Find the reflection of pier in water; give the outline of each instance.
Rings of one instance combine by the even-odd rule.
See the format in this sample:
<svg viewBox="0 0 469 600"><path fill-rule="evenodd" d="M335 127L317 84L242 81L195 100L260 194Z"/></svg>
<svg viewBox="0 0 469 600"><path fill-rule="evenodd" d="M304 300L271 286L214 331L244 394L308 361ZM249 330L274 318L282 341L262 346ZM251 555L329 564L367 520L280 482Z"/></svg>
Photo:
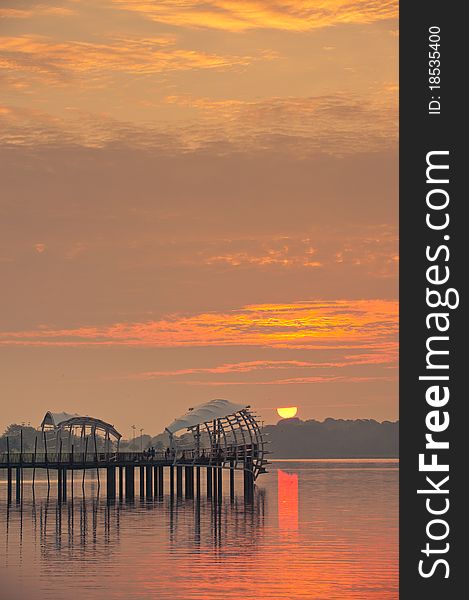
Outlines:
<svg viewBox="0 0 469 600"><path fill-rule="evenodd" d="M168 495L162 498L135 500L131 502L111 502L99 496L99 492L95 486L95 493L90 495L71 493L67 501L60 501L46 493L40 498L32 497L6 507L6 544L12 543L16 547L22 547L25 520L30 521L33 536L41 549L41 555L46 561L63 558L63 552L67 550L70 558L84 550L102 553L104 548L106 557L111 557L114 548L119 546L121 535L126 523L126 517L135 518L135 513L159 520L158 535L162 534L161 523L165 524L166 537L170 550L188 542L196 552L203 547L211 547L219 552L226 546L232 546L235 540L242 539L254 551L259 543L259 536L264 527L265 509L265 492L257 488L251 502L247 502L243 496L225 496L221 499L201 495L191 499L175 499Z"/></svg>

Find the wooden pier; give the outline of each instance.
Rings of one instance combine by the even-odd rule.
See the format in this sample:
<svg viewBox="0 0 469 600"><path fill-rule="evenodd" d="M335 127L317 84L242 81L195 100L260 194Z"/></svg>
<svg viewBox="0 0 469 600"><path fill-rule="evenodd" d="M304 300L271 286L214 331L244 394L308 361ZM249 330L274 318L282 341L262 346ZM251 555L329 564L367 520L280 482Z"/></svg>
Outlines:
<svg viewBox="0 0 469 600"><path fill-rule="evenodd" d="M17 502L22 500L25 470L31 470L33 491L38 469L46 473L49 490L51 490L51 472L57 485L57 499L66 502L68 490L72 489L78 471L84 488L86 472L94 471L99 485L105 472L107 500L133 500L135 496L136 469L138 470L139 494L141 498L160 498L167 493L171 497L192 499L201 495L201 473L205 472L206 495L216 500L222 498L225 477L228 481L230 498L234 499L236 471L243 475L244 498L249 501L253 497L255 481L259 474L264 473L267 462L264 435L249 407L218 399L193 408L165 428L170 443L165 451L123 452L119 449L121 434L110 424L94 417L47 412L36 437L33 452L24 451L22 431L14 449L8 437L6 452L0 453L0 471L7 471L7 501L11 503L14 489ZM180 439L175 434L182 431L186 432Z"/></svg>
<svg viewBox="0 0 469 600"><path fill-rule="evenodd" d="M167 494L173 497L191 499L201 494L201 473L204 473L206 482L206 495L215 499L223 497L224 478L228 486L230 498L234 498L235 490L235 476L236 470L243 478L244 497L248 500L252 498L254 491L254 475L252 467L251 449L246 449L247 454L242 460L238 457L236 469L234 457L227 457L221 460L219 456L212 458L206 456L201 459L194 456L176 460L165 457L163 452L151 457L142 452L122 452L109 455L100 452L95 455L77 456L73 453L64 453L58 456L50 457L43 453L0 453L0 470L7 472L7 500L11 503L14 495L17 501L21 501L24 490L24 474L26 470L32 471L32 480L30 484L34 490L37 479L37 473L40 469L46 476L49 490L56 485L57 489L57 498L61 501L66 501L68 490L73 483L81 479L83 486L86 472L94 472L99 485L104 478L107 500L125 499L132 500L136 497L136 480L138 471L139 493L140 498L160 498Z"/></svg>

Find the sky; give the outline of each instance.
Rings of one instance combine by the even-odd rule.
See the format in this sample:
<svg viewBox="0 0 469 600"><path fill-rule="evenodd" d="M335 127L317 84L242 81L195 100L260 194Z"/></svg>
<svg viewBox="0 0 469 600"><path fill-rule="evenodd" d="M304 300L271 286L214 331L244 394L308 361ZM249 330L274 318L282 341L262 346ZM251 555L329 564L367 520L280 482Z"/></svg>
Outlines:
<svg viewBox="0 0 469 600"><path fill-rule="evenodd" d="M397 419L398 246L397 153L397 1L375 0L0 0L0 357L1 431L12 421L38 425L47 410L87 414L107 420L129 437L132 424L153 435L191 406L217 397L250 404L266 423L277 422L275 407L297 405L300 419L349 418Z"/></svg>

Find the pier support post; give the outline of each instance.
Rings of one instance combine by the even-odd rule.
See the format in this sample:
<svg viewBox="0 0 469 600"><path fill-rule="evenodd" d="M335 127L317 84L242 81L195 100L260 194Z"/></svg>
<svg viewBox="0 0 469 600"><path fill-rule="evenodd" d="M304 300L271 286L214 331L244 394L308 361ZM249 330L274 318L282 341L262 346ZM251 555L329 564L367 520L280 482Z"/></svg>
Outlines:
<svg viewBox="0 0 469 600"><path fill-rule="evenodd" d="M252 470L252 459L247 458L245 462L244 477L244 494L245 500L250 500L253 498L254 488L254 478Z"/></svg>
<svg viewBox="0 0 469 600"><path fill-rule="evenodd" d="M213 482L213 497L216 502L218 490L218 470L217 466L214 466L212 470Z"/></svg>
<svg viewBox="0 0 469 600"><path fill-rule="evenodd" d="M140 494L140 498L144 498L145 490L145 468L144 466L140 466L139 472L140 472L139 480Z"/></svg>
<svg viewBox="0 0 469 600"><path fill-rule="evenodd" d="M63 469L62 480L62 500L65 502L67 499L67 469L65 468Z"/></svg>
<svg viewBox="0 0 469 600"><path fill-rule="evenodd" d="M219 502L222 498L223 482L223 470L221 466L221 464L218 470L218 490L217 490Z"/></svg>
<svg viewBox="0 0 469 600"><path fill-rule="evenodd" d="M106 478L107 484L107 500L115 500L116 494L116 467L112 466L107 468L107 474Z"/></svg>
<svg viewBox="0 0 469 600"><path fill-rule="evenodd" d="M186 498L194 498L194 466L185 466L185 492Z"/></svg>
<svg viewBox="0 0 469 600"><path fill-rule="evenodd" d="M201 477L200 468L198 465L196 468L196 492L197 498L200 498L201 486Z"/></svg>
<svg viewBox="0 0 469 600"><path fill-rule="evenodd" d="M206 479L207 497L210 498L212 494L212 467L207 467L206 470Z"/></svg>
<svg viewBox="0 0 469 600"><path fill-rule="evenodd" d="M154 488L153 493L155 498L157 498L158 494L158 467L159 466L155 465L153 467L153 480Z"/></svg>
<svg viewBox="0 0 469 600"><path fill-rule="evenodd" d="M176 469L176 479L177 497L182 497L182 466L177 466Z"/></svg>
<svg viewBox="0 0 469 600"><path fill-rule="evenodd" d="M235 479L234 461L230 459L230 499L234 501L235 483Z"/></svg>
<svg viewBox="0 0 469 600"><path fill-rule="evenodd" d="M125 466L125 492L126 500L133 500L134 498L135 479L134 478L134 466Z"/></svg>
<svg viewBox="0 0 469 600"><path fill-rule="evenodd" d="M147 465L146 468L146 497L148 498L152 498L153 496L153 466L151 465Z"/></svg>
<svg viewBox="0 0 469 600"><path fill-rule="evenodd" d="M170 495L172 499L174 495L174 467L172 464L170 467Z"/></svg>
<svg viewBox="0 0 469 600"><path fill-rule="evenodd" d="M164 467L159 465L158 470L158 493L160 498L163 498L164 490Z"/></svg>
<svg viewBox="0 0 469 600"><path fill-rule="evenodd" d="M19 502L21 498L21 470L20 468L16 468L16 498L17 502Z"/></svg>
<svg viewBox="0 0 469 600"><path fill-rule="evenodd" d="M124 474L123 467L121 466L118 467L119 471L119 484L118 482L119 490L119 499L122 500L123 496L123 480Z"/></svg>
<svg viewBox="0 0 469 600"><path fill-rule="evenodd" d="M9 467L7 470L7 498L8 504L10 504L12 500L12 469Z"/></svg>
<svg viewBox="0 0 469 600"><path fill-rule="evenodd" d="M57 469L57 486L58 486L57 490L58 502L62 502L63 485L62 478L62 474L63 474L62 470L59 466Z"/></svg>

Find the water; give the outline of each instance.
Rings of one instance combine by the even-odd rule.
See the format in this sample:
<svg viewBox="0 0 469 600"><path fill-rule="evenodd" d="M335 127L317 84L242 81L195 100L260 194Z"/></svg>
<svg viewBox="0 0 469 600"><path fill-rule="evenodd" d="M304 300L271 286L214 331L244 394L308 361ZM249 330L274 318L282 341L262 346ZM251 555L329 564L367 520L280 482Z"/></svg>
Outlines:
<svg viewBox="0 0 469 600"><path fill-rule="evenodd" d="M34 503L28 482L24 483L24 500L7 508L5 483L0 482L0 600L32 598L39 600L145 600L149 599L186 600L302 599L321 600L393 600L398 598L398 464L394 461L276 461L269 468L269 473L259 478L253 503L246 505L242 495L242 478L238 473L235 502L226 494L218 507L206 499L203 476L201 500L155 500L107 505L103 483L98 495L96 481L86 482L84 497L80 481L75 483L73 502L69 491L67 504L57 505L54 485L48 500L46 483L37 481ZM223 492L229 492L226 478Z"/></svg>

